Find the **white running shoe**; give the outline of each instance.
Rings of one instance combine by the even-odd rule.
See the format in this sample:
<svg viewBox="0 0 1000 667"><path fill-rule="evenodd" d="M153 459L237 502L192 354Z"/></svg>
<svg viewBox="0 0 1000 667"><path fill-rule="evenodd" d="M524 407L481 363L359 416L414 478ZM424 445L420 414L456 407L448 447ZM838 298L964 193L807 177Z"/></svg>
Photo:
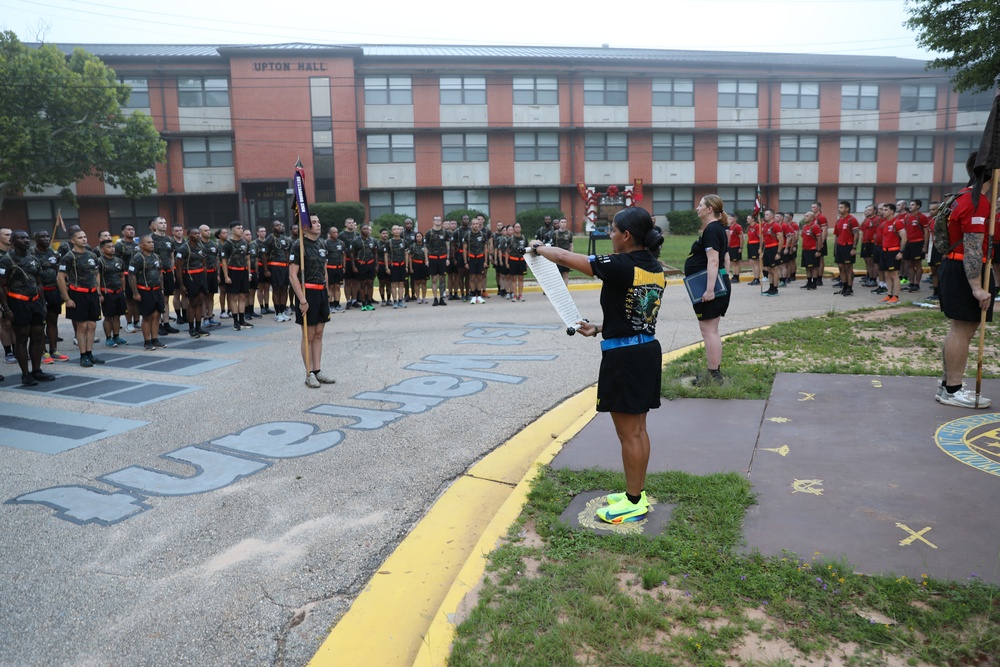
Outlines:
<svg viewBox="0 0 1000 667"><path fill-rule="evenodd" d="M335 384L336 380L331 376L322 371L320 371L314 374L313 374L318 381L323 384Z"/></svg>
<svg viewBox="0 0 1000 667"><path fill-rule="evenodd" d="M305 381L306 386L310 388L318 388L321 386L319 381L314 373L309 373Z"/></svg>
<svg viewBox="0 0 1000 667"><path fill-rule="evenodd" d="M981 396L980 395L977 406L976 401L976 393L964 389L960 389L954 393L950 393L942 389L935 399L942 404L951 406L978 409L989 408L992 401L988 398Z"/></svg>
<svg viewBox="0 0 1000 667"><path fill-rule="evenodd" d="M135 326L131 323L127 323L125 327L126 332L131 334L136 332L136 330Z"/></svg>

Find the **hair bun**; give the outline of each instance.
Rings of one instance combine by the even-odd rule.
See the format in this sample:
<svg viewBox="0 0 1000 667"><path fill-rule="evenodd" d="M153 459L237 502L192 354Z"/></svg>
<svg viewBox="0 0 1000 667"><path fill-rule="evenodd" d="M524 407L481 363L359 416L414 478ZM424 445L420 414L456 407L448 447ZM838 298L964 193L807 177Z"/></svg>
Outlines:
<svg viewBox="0 0 1000 667"><path fill-rule="evenodd" d="M654 252L658 251L664 240L663 236L658 228L654 226L646 234L644 238L644 246L648 249Z"/></svg>

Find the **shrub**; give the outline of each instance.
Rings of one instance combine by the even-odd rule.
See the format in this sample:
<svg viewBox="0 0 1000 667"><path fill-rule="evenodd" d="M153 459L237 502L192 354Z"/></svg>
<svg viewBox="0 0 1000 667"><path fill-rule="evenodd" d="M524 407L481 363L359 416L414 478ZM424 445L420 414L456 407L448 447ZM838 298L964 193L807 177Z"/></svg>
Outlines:
<svg viewBox="0 0 1000 667"><path fill-rule="evenodd" d="M538 230L542 225L543 219L547 214L554 221L567 216L561 210L556 208L543 208L523 211L516 215L515 221L521 225L523 236L529 239L534 238Z"/></svg>
<svg viewBox="0 0 1000 667"><path fill-rule="evenodd" d="M393 225L398 225L402 226L405 220L410 217L404 214L392 213L385 213L371 222L372 226L373 234L376 234L384 228L390 230Z"/></svg>
<svg viewBox="0 0 1000 667"><path fill-rule="evenodd" d="M324 202L310 203L309 208L310 213L319 217L322 225L324 237L330 226L335 226L342 231L344 227L344 221L348 218L353 218L360 225L365 220L366 212L364 205L360 202L348 201L344 202Z"/></svg>
<svg viewBox="0 0 1000 667"><path fill-rule="evenodd" d="M662 214L668 221L668 229L670 234L675 235L689 235L696 234L700 228L701 222L695 210L691 209L687 210L678 210L672 211L668 214Z"/></svg>

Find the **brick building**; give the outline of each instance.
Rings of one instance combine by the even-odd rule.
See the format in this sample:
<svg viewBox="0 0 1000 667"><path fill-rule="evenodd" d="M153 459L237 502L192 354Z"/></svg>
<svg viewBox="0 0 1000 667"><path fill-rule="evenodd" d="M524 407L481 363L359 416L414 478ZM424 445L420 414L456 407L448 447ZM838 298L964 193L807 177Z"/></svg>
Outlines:
<svg viewBox="0 0 1000 667"><path fill-rule="evenodd" d="M512 221L517 212L538 206L562 207L579 231L585 210L575 185L581 181L598 188L644 181L643 205L659 215L692 207L701 195L717 191L730 207L750 208L759 183L769 206L802 214L816 198L833 210L836 199L851 200L857 209L870 202L906 198L935 199L966 180L962 162L979 140L992 95L956 95L942 72L926 72L923 61L886 57L549 47L447 46L344 46L291 44L238 46L76 45L100 57L133 87L129 108L148 113L168 145L168 161L155 167L159 191L133 201L93 178L73 185L81 209L71 209L54 197L60 188L4 202L3 225L48 229L59 206L67 222L78 222L91 234L133 220L144 230L151 215L164 215L170 223L223 225L236 218L251 223L290 217L290 177L297 158L307 168L310 201L363 201L372 219L386 212L406 213L426 228L432 215L459 208L485 209L495 220Z"/></svg>

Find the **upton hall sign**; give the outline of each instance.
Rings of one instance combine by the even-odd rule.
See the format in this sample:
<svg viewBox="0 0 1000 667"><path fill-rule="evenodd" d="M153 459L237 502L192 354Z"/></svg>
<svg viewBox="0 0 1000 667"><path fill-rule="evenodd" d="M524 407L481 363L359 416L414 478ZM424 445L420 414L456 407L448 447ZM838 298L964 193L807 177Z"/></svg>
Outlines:
<svg viewBox="0 0 1000 667"><path fill-rule="evenodd" d="M288 62L254 62L254 70L260 72L280 72L303 71L327 71L326 63L318 62L305 62L301 61L296 63Z"/></svg>

